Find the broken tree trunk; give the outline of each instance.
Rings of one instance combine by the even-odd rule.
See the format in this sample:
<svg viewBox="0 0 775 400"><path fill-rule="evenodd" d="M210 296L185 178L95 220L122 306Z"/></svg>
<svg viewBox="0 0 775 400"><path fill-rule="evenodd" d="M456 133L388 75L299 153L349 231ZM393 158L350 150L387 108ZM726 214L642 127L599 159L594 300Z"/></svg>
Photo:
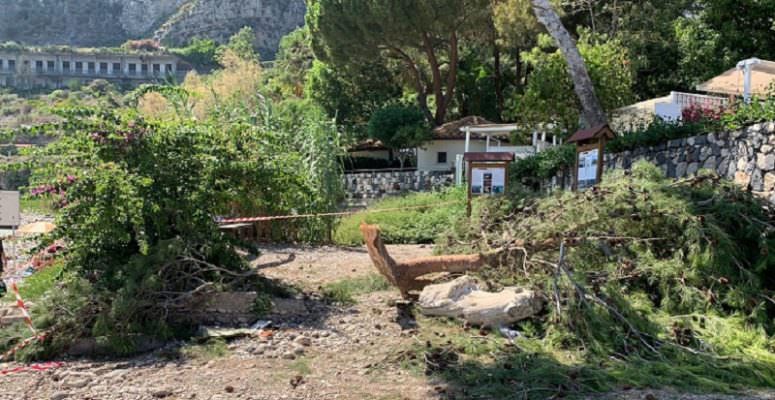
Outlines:
<svg viewBox="0 0 775 400"><path fill-rule="evenodd" d="M403 297L407 299L412 298L410 292L421 290L431 282L419 278L423 276L434 273L460 273L478 270L494 261L501 252L497 251L490 254L460 255L430 257L414 259L404 262L397 262L389 254L381 238L379 227L375 225L361 224L360 229L364 237L370 257L378 271L387 278L390 283L399 288Z"/></svg>
<svg viewBox="0 0 775 400"><path fill-rule="evenodd" d="M420 295L418 305L421 312L425 315L461 318L473 325L485 327L497 327L528 318L540 312L543 306L543 298L538 292L512 287L506 288L500 292L494 293L480 290L475 280L467 275L446 283L430 285L424 288Z"/></svg>

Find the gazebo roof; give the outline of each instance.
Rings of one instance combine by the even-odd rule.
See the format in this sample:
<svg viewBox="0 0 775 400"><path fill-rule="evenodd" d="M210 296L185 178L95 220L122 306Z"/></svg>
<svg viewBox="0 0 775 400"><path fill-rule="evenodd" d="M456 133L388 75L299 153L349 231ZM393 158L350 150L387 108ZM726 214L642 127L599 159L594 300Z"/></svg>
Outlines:
<svg viewBox="0 0 775 400"><path fill-rule="evenodd" d="M466 136L464 131L462 129L468 126L488 125L492 125L492 122L478 116L468 116L455 121L448 122L433 129L433 138L437 140L465 140ZM480 139L484 137L472 135L472 139Z"/></svg>
<svg viewBox="0 0 775 400"><path fill-rule="evenodd" d="M697 89L704 92L739 96L743 95L744 87L744 71L737 67L728 70L720 75L698 85ZM760 96L768 94L769 87L775 80L775 61L758 60L758 64L752 65L751 84L751 94Z"/></svg>

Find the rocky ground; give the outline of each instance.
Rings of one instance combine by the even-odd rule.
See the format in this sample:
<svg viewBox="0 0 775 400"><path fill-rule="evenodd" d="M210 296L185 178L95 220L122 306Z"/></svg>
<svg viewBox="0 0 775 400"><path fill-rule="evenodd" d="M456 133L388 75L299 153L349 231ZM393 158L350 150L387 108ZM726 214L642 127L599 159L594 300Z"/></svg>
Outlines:
<svg viewBox="0 0 775 400"><path fill-rule="evenodd" d="M293 284L306 294L282 304L279 314L272 315L273 329L261 331L217 346L176 343L148 354L123 360L62 359L62 364L45 371L21 371L0 375L0 399L220 399L287 400L318 399L389 399L410 400L455 398L448 395L445 384L402 368L395 360L398 351L417 341L412 317L405 312L397 292L389 291L361 295L354 306L334 306L321 301L317 293L319 287L327 283L372 273L373 269L367 253L361 249L271 247L253 265L266 275ZM665 399L706 400L775 399L775 395L763 394L740 397L682 395L668 391L630 391L607 395L609 399ZM418 246L390 246L389 251L399 259L431 254L431 248ZM0 364L0 371L9 371L19 364Z"/></svg>

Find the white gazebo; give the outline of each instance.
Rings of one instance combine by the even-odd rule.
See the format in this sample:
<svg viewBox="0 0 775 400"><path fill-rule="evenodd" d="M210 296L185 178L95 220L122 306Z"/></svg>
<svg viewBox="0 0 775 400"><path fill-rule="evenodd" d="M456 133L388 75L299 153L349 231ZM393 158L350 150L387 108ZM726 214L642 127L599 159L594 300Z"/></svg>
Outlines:
<svg viewBox="0 0 775 400"><path fill-rule="evenodd" d="M525 158L540 152L550 147L557 146L560 142L555 134L551 136L551 142L547 142L547 133L534 130L532 134L532 144L528 146L517 146L503 145L503 142L508 140L511 134L521 128L516 124L481 124L477 125L469 125L461 127L460 131L465 133L465 153L469 153L471 149L471 144L472 134L478 137L484 137L486 141L485 152L502 152L513 153L516 159ZM462 184L464 165L463 159L464 155L457 155L455 164L456 178L457 184ZM547 128L553 128L553 126L547 126Z"/></svg>

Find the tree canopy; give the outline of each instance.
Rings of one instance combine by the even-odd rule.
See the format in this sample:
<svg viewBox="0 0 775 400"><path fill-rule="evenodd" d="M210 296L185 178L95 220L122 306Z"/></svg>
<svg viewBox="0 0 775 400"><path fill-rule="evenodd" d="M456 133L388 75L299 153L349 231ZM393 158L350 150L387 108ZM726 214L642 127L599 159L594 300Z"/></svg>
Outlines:
<svg viewBox="0 0 775 400"><path fill-rule="evenodd" d="M418 105L430 123L437 125L444 122L454 99L457 80L460 42L488 17L487 1L481 0L311 0L309 4L307 21L313 36L313 47L318 58L337 66L355 66L366 60L384 59L399 63L403 69L401 76L406 84L414 93Z"/></svg>

